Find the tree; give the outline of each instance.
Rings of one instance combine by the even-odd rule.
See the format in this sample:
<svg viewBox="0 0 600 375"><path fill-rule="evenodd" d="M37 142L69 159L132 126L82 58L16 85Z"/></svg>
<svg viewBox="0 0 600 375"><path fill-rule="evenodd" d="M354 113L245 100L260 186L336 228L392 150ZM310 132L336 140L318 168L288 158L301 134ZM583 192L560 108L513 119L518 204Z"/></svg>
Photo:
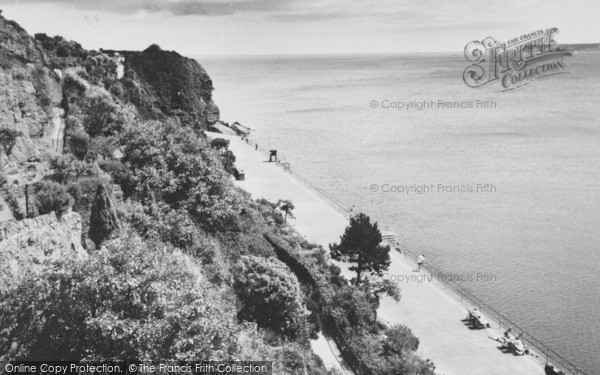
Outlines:
<svg viewBox="0 0 600 375"><path fill-rule="evenodd" d="M90 216L89 233L90 238L95 244L98 249L102 242L111 237L119 228L119 222L111 201L102 183L98 185L96 196L92 208Z"/></svg>
<svg viewBox="0 0 600 375"><path fill-rule="evenodd" d="M66 212L72 204L72 198L65 187L57 182L47 180L49 181L42 181L37 184L35 190L37 208L40 214L46 214L55 211L59 216Z"/></svg>
<svg viewBox="0 0 600 375"><path fill-rule="evenodd" d="M347 226L344 233L340 238L340 244L330 244L331 257L336 260L344 260L355 264L348 269L356 272L355 285L359 285L362 281L363 274L366 272L380 276L389 268L390 263L389 246L384 247L380 245L382 240L381 234L376 223L371 223L370 218L363 213L351 217L349 226Z"/></svg>
<svg viewBox="0 0 600 375"><path fill-rule="evenodd" d="M235 290L243 306L238 315L242 319L256 322L264 328L268 328L292 338L296 338L301 333L305 323L300 287L297 279L283 263L275 259L252 256L242 256L240 265L236 271Z"/></svg>
<svg viewBox="0 0 600 375"><path fill-rule="evenodd" d="M294 218L293 211L296 208L290 200L279 200L277 203L278 208L285 213L284 222L284 224L287 224L287 219L289 215L290 218Z"/></svg>

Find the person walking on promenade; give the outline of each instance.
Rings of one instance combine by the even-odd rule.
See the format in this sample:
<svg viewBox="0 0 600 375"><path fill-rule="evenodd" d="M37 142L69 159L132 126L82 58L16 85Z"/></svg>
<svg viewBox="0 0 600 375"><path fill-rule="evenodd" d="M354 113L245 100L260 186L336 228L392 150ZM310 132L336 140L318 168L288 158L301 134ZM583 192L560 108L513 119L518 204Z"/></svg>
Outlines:
<svg viewBox="0 0 600 375"><path fill-rule="evenodd" d="M418 257L417 262L418 270L416 271L420 271L425 259L424 255L423 254Z"/></svg>
<svg viewBox="0 0 600 375"><path fill-rule="evenodd" d="M354 217L355 213L355 207L354 205L350 208L349 215L349 219L352 219Z"/></svg>

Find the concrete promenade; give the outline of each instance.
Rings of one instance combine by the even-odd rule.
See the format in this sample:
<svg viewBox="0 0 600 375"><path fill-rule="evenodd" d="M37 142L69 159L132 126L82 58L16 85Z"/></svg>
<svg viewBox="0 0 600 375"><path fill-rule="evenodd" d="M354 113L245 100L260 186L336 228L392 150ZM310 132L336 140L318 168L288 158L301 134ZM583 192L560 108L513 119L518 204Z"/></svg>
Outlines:
<svg viewBox="0 0 600 375"><path fill-rule="evenodd" d="M383 299L378 314L381 319L391 324L400 323L409 327L420 340L419 354L424 358L431 359L436 366L436 373L448 375L544 375L544 369L530 356L516 356L498 349L499 343L493 340L501 335L495 329L472 330L461 321L467 314L467 310L457 301L448 295L434 282L427 281L425 274L416 272L414 263L396 251L392 251L389 273L397 278L405 278L412 275L413 281L400 283L401 299L399 303L387 298ZM337 242L347 224L347 219L322 199L314 192L295 179L274 163L268 163L266 156L236 136L208 133L210 137L226 138L230 140L230 149L236 156L236 166L245 172L245 181L236 181L236 185L249 192L253 198L265 198L271 201L282 199L290 199L295 206L294 214L297 218L289 222L309 241L327 247L329 243ZM417 275L423 276L415 279Z"/></svg>

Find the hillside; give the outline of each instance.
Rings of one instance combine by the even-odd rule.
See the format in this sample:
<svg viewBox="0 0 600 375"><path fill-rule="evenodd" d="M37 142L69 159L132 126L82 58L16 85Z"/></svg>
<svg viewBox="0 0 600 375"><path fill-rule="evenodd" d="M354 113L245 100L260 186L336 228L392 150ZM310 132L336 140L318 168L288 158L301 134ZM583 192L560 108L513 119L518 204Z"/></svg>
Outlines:
<svg viewBox="0 0 600 375"><path fill-rule="evenodd" d="M125 77L124 82L126 89L133 86L129 82L142 81L145 100L137 103L143 113L151 116L157 113L156 109L169 116L173 115L184 116L186 120L191 121L205 129L207 125L215 123L219 118L219 109L212 100L213 83L211 79L197 61L184 57L173 51L163 51L158 45L154 45L141 52L127 51L103 51L110 54L118 53L125 58Z"/></svg>
<svg viewBox="0 0 600 375"><path fill-rule="evenodd" d="M219 118L219 111L212 99L213 83L199 63L154 45L141 52L87 50L75 42L43 34L29 35L17 24L0 16L0 79L4 82L0 94L0 221L0 269L8 270L0 274L0 360L255 360L273 361L273 373L307 375L337 374L337 369L326 370L319 356L310 349L310 339L323 332L345 343L344 353L360 373L378 375L407 373L433 375L434 365L415 354L420 342L406 326L387 327L377 321L377 308L384 293L398 299L398 289L393 284L376 282L352 283L340 275L327 250L307 242L285 222L294 204L254 199L231 183L235 158L224 139L209 141L202 130Z"/></svg>

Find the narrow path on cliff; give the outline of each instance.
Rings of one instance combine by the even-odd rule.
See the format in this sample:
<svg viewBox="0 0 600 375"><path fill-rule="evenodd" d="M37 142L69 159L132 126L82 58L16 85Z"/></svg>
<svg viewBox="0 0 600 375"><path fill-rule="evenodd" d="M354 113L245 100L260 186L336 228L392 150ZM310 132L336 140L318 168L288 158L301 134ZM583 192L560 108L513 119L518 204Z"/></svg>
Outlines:
<svg viewBox="0 0 600 375"><path fill-rule="evenodd" d="M62 154L64 147L64 137L65 133L64 118L64 110L59 107L54 107L52 111L52 122L53 126L52 131L52 143L55 149L58 154Z"/></svg>

